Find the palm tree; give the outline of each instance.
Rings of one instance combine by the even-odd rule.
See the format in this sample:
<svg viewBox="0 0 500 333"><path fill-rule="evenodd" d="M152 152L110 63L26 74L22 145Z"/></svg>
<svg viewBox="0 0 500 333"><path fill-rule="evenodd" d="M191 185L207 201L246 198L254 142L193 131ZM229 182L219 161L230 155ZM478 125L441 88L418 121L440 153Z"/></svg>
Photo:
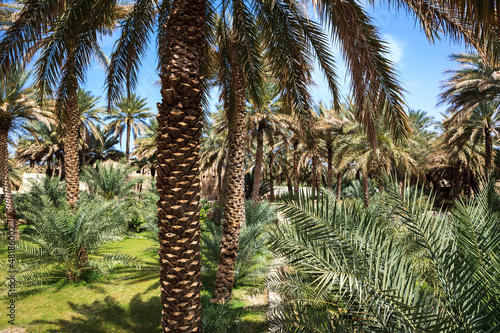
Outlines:
<svg viewBox="0 0 500 333"><path fill-rule="evenodd" d="M47 165L45 171L48 176L54 177L57 168L59 171L59 178L64 179L64 143L62 135L57 129L57 127L49 122L45 122L35 121L28 125L24 128L30 135L22 137L17 141L16 157L23 163L28 163L32 168L37 164Z"/></svg>
<svg viewBox="0 0 500 333"><path fill-rule="evenodd" d="M144 179L141 177L131 177L131 175L137 171L137 167L133 167L128 164L121 164L114 162L110 164L97 161L95 168L90 166L85 166L82 171L82 179L89 187L91 193L98 195L106 200L121 199L131 196L133 189Z"/></svg>
<svg viewBox="0 0 500 333"><path fill-rule="evenodd" d="M89 136L89 140L83 153L84 158L89 165L93 165L98 161L105 161L107 160L118 161L124 157L123 153L114 147L120 142L115 135L111 131L103 129L97 124L95 127L95 134L91 133Z"/></svg>
<svg viewBox="0 0 500 333"><path fill-rule="evenodd" d="M56 109L58 114L64 114L65 124L65 164L67 187L67 200L71 207L75 208L79 195L79 158L78 154L80 118L78 107L78 88L85 78L85 72L92 59L96 59L106 66L107 60L98 45L102 35L111 33L118 19L124 15L124 8L113 1L81 2L72 6L42 6L38 3L26 2L17 15L16 19L4 33L0 42L0 66L4 71L18 62L29 60L36 55L40 55L35 64L35 79L39 95L42 99L48 96L52 96L55 88Z"/></svg>
<svg viewBox="0 0 500 333"><path fill-rule="evenodd" d="M200 322L199 269L199 228L198 215L199 181L197 177L199 140L202 124L201 101L210 72L208 62L208 47L206 41L210 23L215 21L210 15L215 11L205 0L162 2L157 8L152 1L136 1L123 26L122 35L112 56L108 79L108 99L117 100L121 94L120 87L134 88L141 58L144 54L149 36L153 31L158 31L159 68L161 73L162 103L159 107L158 123L162 135L158 140L158 188L160 195L158 218L159 222L162 266L162 302L164 306L162 325L164 330L199 331ZM310 98L307 92L308 76L303 70L309 67L310 57L300 55L302 51L310 50L321 58L320 65L326 72L331 89L337 95L334 60L328 53L328 37L318 33L318 25L312 24L303 13L300 3L254 1L249 8L247 2L235 2L233 6L218 6L223 9L230 8L234 13L238 46L252 48L256 45L252 23L257 21L263 32L264 48L269 50L272 76L276 78L286 104L297 114L307 113ZM390 63L385 59L385 49L363 8L357 3L322 2L319 11L322 20L330 25L331 30L337 35L352 73L355 99L358 105L363 106L367 98L372 100L378 112L388 111L386 118L393 131L406 130L404 112L402 108L401 92ZM441 13L440 7L411 6L417 13L431 39L438 32L437 21L453 32L457 32L456 21ZM247 76L255 74L254 51L241 53L241 64ZM360 112L359 116L370 133L374 133L371 112ZM186 262L180 262L180 253L185 253L189 245L194 253ZM181 235L186 242L172 246L175 238L166 235ZM222 48L224 52L234 52L235 48ZM482 37L485 30L475 27ZM307 118L299 117L299 121L307 122ZM239 86L233 85L235 90L240 90ZM172 270L179 268L182 274ZM187 293L195 297L186 298ZM227 139L235 140L230 134Z"/></svg>
<svg viewBox="0 0 500 333"><path fill-rule="evenodd" d="M227 184L226 171L223 178L223 172L227 156L227 135L225 130L226 126L223 119L223 115L220 108L220 112L212 115L213 120L214 120L212 124L208 124L204 127L204 131L207 132L207 136L202 137L200 151L200 169L203 171L207 171L212 169L216 170L218 178L217 183L218 191L218 195L216 207L222 206L224 201L225 184Z"/></svg>
<svg viewBox="0 0 500 333"><path fill-rule="evenodd" d="M130 158L130 141L131 139L135 140L142 132L146 130L148 121L154 115L149 110L146 99L142 99L135 94L132 94L127 97L122 99L116 104L117 108L113 113L104 119L112 121L108 124L108 128L114 130L115 135L120 136L120 142L124 132L126 132L126 146L125 157L128 162Z"/></svg>
<svg viewBox="0 0 500 333"><path fill-rule="evenodd" d="M377 129L377 147L375 150L370 147L369 138L359 130L351 130L348 134L342 135L336 143L336 156L340 169L346 170L350 168L362 173L362 181L364 196L364 201L367 206L370 200L369 191L369 179L378 172L396 172L403 175L414 175L420 179L423 175L422 166L419 162L418 152L412 149L412 139L405 143L398 143L392 135L389 129L382 124L378 124ZM360 126L354 123L354 119L350 119L351 125ZM351 106L353 112L357 111L355 107ZM343 121L347 122L350 120L346 119Z"/></svg>
<svg viewBox="0 0 500 333"><path fill-rule="evenodd" d="M450 76L444 83L442 87L443 91L440 95L440 104L449 103L448 111L453 115L453 121L459 122L468 117L474 111L476 107L485 102L492 101L500 97L500 63L487 61L477 54L471 53L462 53L458 54L453 54L449 57L460 64L460 68L445 72Z"/></svg>
<svg viewBox="0 0 500 333"><path fill-rule="evenodd" d="M260 185L262 178L262 165L264 153L264 133L271 140L273 133L271 133L276 127L278 113L282 112L281 103L278 98L278 91L275 85L266 82L266 88L261 101L252 102L247 113L247 127L248 125L250 135L248 137L251 141L254 137L256 140L255 163L253 175L254 175L251 197L254 202L259 202L259 195Z"/></svg>
<svg viewBox="0 0 500 333"><path fill-rule="evenodd" d="M8 77L0 79L0 178L2 183L5 200L6 212L8 224L10 229L17 232L17 216L12 197L11 183L9 178L8 165L8 142L9 134L13 131L20 130L23 122L35 120L38 109L34 99L33 90L29 87L26 88L30 73L25 71L19 66L12 68L12 71Z"/></svg>
<svg viewBox="0 0 500 333"><path fill-rule="evenodd" d="M135 140L134 145L135 147L132 155L136 157L140 160L148 161L151 169L151 174L153 178L155 176L154 172L155 168L155 159L156 143L158 131L158 123L156 119L152 118L149 124L140 137Z"/></svg>
<svg viewBox="0 0 500 333"><path fill-rule="evenodd" d="M318 138L323 141L326 149L327 161L327 188L333 188L333 146L335 137L342 131L342 120L339 116L339 112L336 110L333 104L329 109L324 104L320 102L318 109L319 122L317 126L318 126Z"/></svg>
<svg viewBox="0 0 500 333"><path fill-rule="evenodd" d="M446 102L450 104L448 111L452 116L448 121L448 125L461 127L466 133L462 134L462 138L469 134L475 137L479 135L484 139L485 153L485 172L489 176L493 159L492 154L492 135L496 137L500 119L500 113L498 112L500 97L500 85L498 80L500 77L500 64L496 63L493 65L485 61L478 54L467 54L463 53L452 55L452 59L460 63L462 67L456 70L448 71L452 75L444 85L445 90L440 96L441 104Z"/></svg>
<svg viewBox="0 0 500 333"><path fill-rule="evenodd" d="M65 278L72 282L77 282L88 277L91 272L106 274L114 267L121 265L138 265L137 259L128 255L120 253L96 253L104 244L119 239L125 228L125 216L115 200L103 202L96 200L81 203L76 211L69 209L68 204L56 205L45 195L41 195L41 205L28 203L23 215L30 221L30 225L24 235L24 241L19 244L27 258L19 267L19 281L27 284L58 280ZM47 274L48 266L52 270L51 274Z"/></svg>

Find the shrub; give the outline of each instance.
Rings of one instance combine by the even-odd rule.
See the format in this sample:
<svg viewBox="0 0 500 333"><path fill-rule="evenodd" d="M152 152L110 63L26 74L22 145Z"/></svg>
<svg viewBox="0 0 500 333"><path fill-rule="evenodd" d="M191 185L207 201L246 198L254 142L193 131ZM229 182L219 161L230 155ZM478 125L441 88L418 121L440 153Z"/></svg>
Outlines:
<svg viewBox="0 0 500 333"><path fill-rule="evenodd" d="M500 260L500 198L491 183L468 202L456 201L454 211L443 213L433 211L434 199L415 187L407 189L401 193L397 183L393 181L367 209L360 201L350 200L339 203L331 191L324 191L317 201L304 196L296 200L285 200L279 208L288 223L277 224L270 232L271 249L282 258L284 267L269 277L268 286L280 294L283 300L282 306L276 309L270 327L287 331L354 332L494 332L500 327Z"/></svg>
<svg viewBox="0 0 500 333"><path fill-rule="evenodd" d="M120 199L135 195L134 188L144 180L144 177L135 177L131 178L131 174L138 169L127 164L104 164L99 161L95 164L95 168L89 165L83 167L81 177L82 181L88 185L90 193L100 196L107 200L116 199L116 198Z"/></svg>
<svg viewBox="0 0 500 333"><path fill-rule="evenodd" d="M124 231L124 218L122 209L114 199L104 202L100 200L81 201L76 211L72 211L66 204L57 207L49 196L40 195L40 201L26 207L22 214L32 222L25 231L18 247L25 253L18 265L19 274L18 278L19 282L27 284L48 282L64 278L72 282L76 282L100 274L105 274L118 265L138 265L137 259L121 253L97 253L101 246L109 242L119 240Z"/></svg>

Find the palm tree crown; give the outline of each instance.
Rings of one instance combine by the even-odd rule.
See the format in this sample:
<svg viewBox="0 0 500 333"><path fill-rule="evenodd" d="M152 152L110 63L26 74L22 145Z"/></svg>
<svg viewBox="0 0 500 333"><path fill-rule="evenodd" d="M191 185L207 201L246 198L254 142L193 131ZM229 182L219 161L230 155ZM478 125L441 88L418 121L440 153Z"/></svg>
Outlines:
<svg viewBox="0 0 500 333"><path fill-rule="evenodd" d="M129 160L130 154L130 139L134 139L141 133L146 130L149 120L153 117L153 113L149 112L146 99L142 99L135 94L131 94L129 97L123 98L117 103L117 109L110 115L106 117L106 120L111 120L111 122L108 126L108 128L112 129L116 135L122 137L123 133L126 132L126 159Z"/></svg>

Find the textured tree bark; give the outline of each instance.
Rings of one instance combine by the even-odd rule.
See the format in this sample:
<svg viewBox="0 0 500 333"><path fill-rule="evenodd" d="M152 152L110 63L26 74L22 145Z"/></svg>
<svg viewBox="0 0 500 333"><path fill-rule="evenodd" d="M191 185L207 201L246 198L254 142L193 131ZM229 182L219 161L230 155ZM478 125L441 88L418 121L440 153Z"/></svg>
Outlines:
<svg viewBox="0 0 500 333"><path fill-rule="evenodd" d="M127 130L126 137L126 158L128 164L130 161L130 142L131 130L129 121L127 121L126 126L126 132Z"/></svg>
<svg viewBox="0 0 500 333"><path fill-rule="evenodd" d="M65 156L64 160L65 164L65 174L67 190L67 201L70 207L74 210L79 198L79 178L80 170L78 149L79 151L79 127L80 121L76 89L70 95L68 100L66 120L66 126L64 146L64 150Z"/></svg>
<svg viewBox="0 0 500 333"><path fill-rule="evenodd" d="M313 156L312 161L312 194L314 199L316 199L317 195L317 172L317 161L316 156Z"/></svg>
<svg viewBox="0 0 500 333"><path fill-rule="evenodd" d="M342 175L339 171L337 174L337 193L336 191L337 200L340 200L341 196L341 191L342 179Z"/></svg>
<svg viewBox="0 0 500 333"><path fill-rule="evenodd" d="M288 191L289 194L293 195L293 184L290 176L285 170L283 171L286 178Z"/></svg>
<svg viewBox="0 0 500 333"><path fill-rule="evenodd" d="M8 169L8 129L2 128L0 130L0 175L2 183L4 196L5 200L5 206L7 218L7 222L9 227L9 231L15 231L15 238L18 239L18 234L17 213L13 201L11 186L9 178Z"/></svg>
<svg viewBox="0 0 500 333"><path fill-rule="evenodd" d="M263 126L260 124L258 125L257 136L256 158L255 160L254 175L252 192L251 197L254 202L258 202L260 197L259 194L261 178L262 178L262 172L263 150L263 141L264 131Z"/></svg>
<svg viewBox="0 0 500 333"><path fill-rule="evenodd" d="M294 141L293 144L293 151L294 149L293 156L293 173L294 191L294 195L297 199L299 196L299 190L298 171L298 160L299 156L298 147L298 141Z"/></svg>
<svg viewBox="0 0 500 333"><path fill-rule="evenodd" d="M328 142L327 145L327 186L329 189L333 189L333 173L332 168L333 170L332 164L333 154L333 150L330 142Z"/></svg>
<svg viewBox="0 0 500 333"><path fill-rule="evenodd" d="M232 75L232 80L235 91L235 109L236 113L229 122L228 137L227 173L227 184L224 214L223 231L220 249L220 254L216 277L214 295L211 301L214 303L224 302L230 298L232 291L234 279L234 269L239 248L239 237L242 218L244 211L244 149L246 132L245 127L245 102L246 86L237 53L238 48L236 43L232 50L231 55L233 68Z"/></svg>
<svg viewBox="0 0 500 333"><path fill-rule="evenodd" d="M269 172L270 192L269 199L270 203L275 201L274 184L274 169L273 171L274 161L275 155L273 151L271 151L269 158ZM269 137L269 143L272 150L274 148L274 140L271 133Z"/></svg>
<svg viewBox="0 0 500 333"><path fill-rule="evenodd" d="M158 110L157 120L159 125L156 155L156 185L160 196L157 213L159 231L158 235L160 247L160 285L162 305L162 314L161 323L163 332L201 332L201 294L200 215L200 193L199 160L200 139L202 132L202 118L200 76L200 65L204 42L205 0L174 0L165 28L169 42L166 52L166 66L162 68L161 81L162 102L157 104Z"/></svg>
<svg viewBox="0 0 500 333"><path fill-rule="evenodd" d="M368 172L363 172L362 177L363 198L363 200L366 206L370 205L369 204L370 197L369 196L369 177Z"/></svg>
<svg viewBox="0 0 500 333"><path fill-rule="evenodd" d="M492 157L492 145L491 130L489 127L485 127L484 132L485 130L485 170L486 176L489 180L490 173L491 171Z"/></svg>

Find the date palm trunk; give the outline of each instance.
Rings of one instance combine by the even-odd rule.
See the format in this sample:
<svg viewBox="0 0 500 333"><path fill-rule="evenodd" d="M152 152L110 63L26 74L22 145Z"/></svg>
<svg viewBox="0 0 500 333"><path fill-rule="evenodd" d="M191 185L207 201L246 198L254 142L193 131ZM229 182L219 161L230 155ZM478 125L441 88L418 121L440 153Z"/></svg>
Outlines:
<svg viewBox="0 0 500 333"><path fill-rule="evenodd" d="M130 161L130 143L131 129L129 121L127 121L126 126L126 160L128 164Z"/></svg>
<svg viewBox="0 0 500 333"><path fill-rule="evenodd" d="M274 165L275 153L272 151L274 147L274 140L272 134L270 134L269 137L269 142L271 149L270 155L269 158L269 175L270 189L269 200L270 202L274 202L275 200L274 185L274 171L273 167Z"/></svg>
<svg viewBox="0 0 500 333"><path fill-rule="evenodd" d="M79 148L79 134L80 116L78 106L76 87L71 93L68 99L66 122L66 126L64 146L64 152L65 156L64 161L65 167L64 167L67 190L67 202L72 209L75 209L77 203L79 198L79 176L80 172L78 146Z"/></svg>
<svg viewBox="0 0 500 333"><path fill-rule="evenodd" d="M162 89L162 101L157 106L159 111L157 117L159 127L156 154L156 184L160 198L157 204L158 236L160 247L160 286L162 306L161 324L163 332L185 333L190 332L201 332L201 266L200 243L200 203L199 153L203 119L201 104L202 91L200 85L200 65L204 40L205 10L206 0L175 0L172 5L171 13L164 28L169 42L166 52L166 64L160 73Z"/></svg>
<svg viewBox="0 0 500 333"><path fill-rule="evenodd" d="M299 196L299 190L298 171L298 161L299 157L298 146L298 141L294 141L293 144L293 151L294 149L293 156L293 171L294 195L297 199Z"/></svg>
<svg viewBox="0 0 500 333"><path fill-rule="evenodd" d="M313 156L312 161L312 194L314 199L316 199L317 195L317 172L317 161L316 156Z"/></svg>
<svg viewBox="0 0 500 333"><path fill-rule="evenodd" d="M487 127L486 126L484 130L485 132L485 169L486 177L489 178L491 169L492 159L492 143L491 132L491 128Z"/></svg>
<svg viewBox="0 0 500 333"><path fill-rule="evenodd" d="M286 174L283 174L285 175L287 183L288 193L291 195L293 195L293 185L290 175L287 173L286 172L286 170L282 171Z"/></svg>
<svg viewBox="0 0 500 333"><path fill-rule="evenodd" d="M8 228L9 226L9 232L13 231L16 239L18 239L17 213L14 206L11 186L9 178L8 169L8 128L0 128L0 175L2 183L4 196L5 200L5 206L7 218Z"/></svg>
<svg viewBox="0 0 500 333"><path fill-rule="evenodd" d="M255 203L259 201L260 195L259 197L260 184L262 177L262 172L263 150L263 142L264 130L263 126L259 123L257 131L257 140L256 155L254 171L253 186L251 196L252 199Z"/></svg>
<svg viewBox="0 0 500 333"><path fill-rule="evenodd" d="M337 174L337 189L336 194L337 200L340 200L341 196L341 191L342 179L342 175L339 171Z"/></svg>
<svg viewBox="0 0 500 333"><path fill-rule="evenodd" d="M333 150L330 142L328 142L327 145L327 186L329 189L333 189L333 168L332 164L333 154Z"/></svg>
<svg viewBox="0 0 500 333"><path fill-rule="evenodd" d="M228 146L227 165L226 169L227 175L227 181L226 198L224 212L223 231L220 249L220 254L215 283L215 288L212 303L220 303L226 301L230 298L232 291L234 279L234 269L239 248L239 239L240 229L244 212L244 153L245 137L246 133L245 128L245 102L246 86L239 60L238 47L235 42L230 54L232 65L232 83L235 90L235 113L228 123Z"/></svg>

